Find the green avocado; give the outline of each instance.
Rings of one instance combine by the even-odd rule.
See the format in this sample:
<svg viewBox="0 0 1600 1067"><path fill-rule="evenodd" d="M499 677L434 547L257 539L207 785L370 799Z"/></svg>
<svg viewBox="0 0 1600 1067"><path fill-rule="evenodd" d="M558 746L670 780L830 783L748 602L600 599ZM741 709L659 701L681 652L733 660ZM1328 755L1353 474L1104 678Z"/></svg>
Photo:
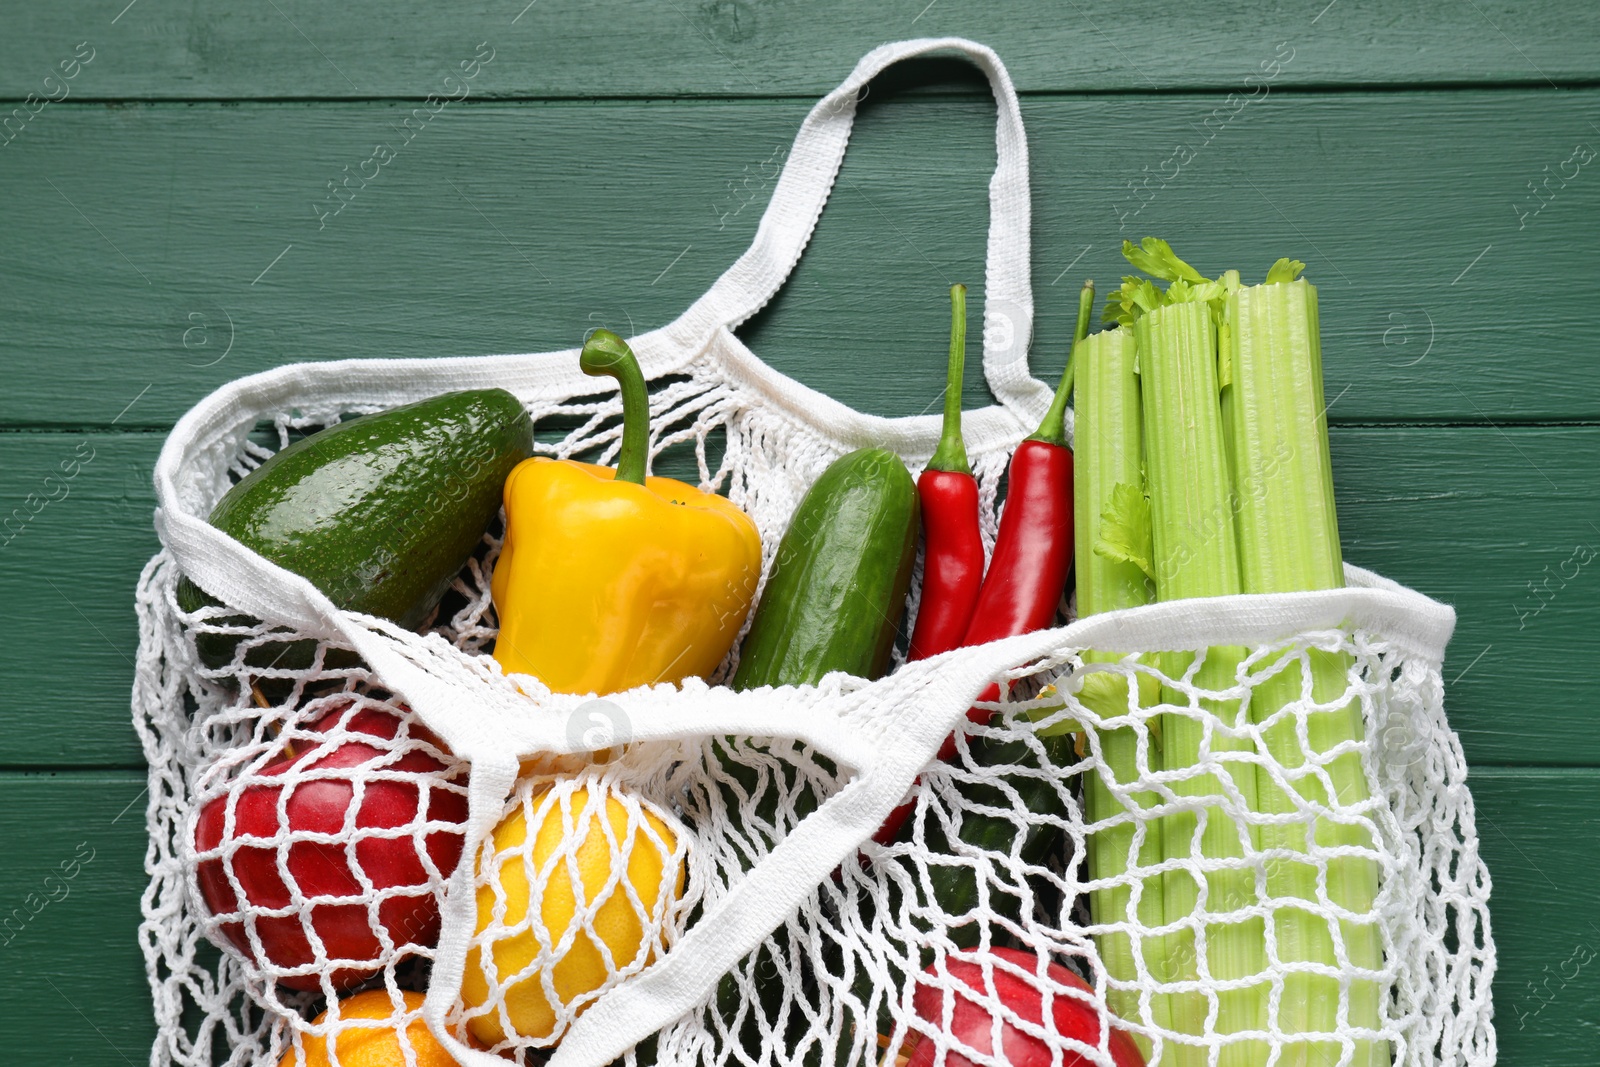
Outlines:
<svg viewBox="0 0 1600 1067"><path fill-rule="evenodd" d="M504 482L513 468L532 454L533 422L516 398L501 388L449 393L342 422L289 445L233 486L212 511L209 522L268 559L308 579L341 608L385 618L411 630L422 624L470 557L501 505ZM312 664L316 643L305 640L261 645L247 653L247 665L301 670ZM232 663L239 638L234 635L199 633L196 641L201 660L214 670ZM185 612L220 603L185 578L177 589L178 604ZM226 623L249 624L247 617L229 617Z"/></svg>

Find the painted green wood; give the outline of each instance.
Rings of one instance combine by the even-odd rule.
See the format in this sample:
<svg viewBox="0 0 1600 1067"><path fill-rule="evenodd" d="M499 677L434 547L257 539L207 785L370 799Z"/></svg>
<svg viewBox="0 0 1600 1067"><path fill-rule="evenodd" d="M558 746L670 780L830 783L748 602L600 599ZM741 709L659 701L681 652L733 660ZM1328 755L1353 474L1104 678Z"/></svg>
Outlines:
<svg viewBox="0 0 1600 1067"><path fill-rule="evenodd" d="M1477 813L1481 851L1492 877L1491 919L1500 965L1493 985L1500 1064L1510 1067L1538 1064L1547 1067L1590 1067L1595 1061L1594 1021L1600 1017L1600 891L1593 876L1600 860L1600 774L1592 770L1575 771L1499 768L1474 771L1469 776Z"/></svg>
<svg viewBox="0 0 1600 1067"><path fill-rule="evenodd" d="M1296 84L1405 84L1593 79L1598 69L1591 43L1600 31L1600 11L1580 0L1524 5L1508 0L1390 4L1379 0L1310 0L1286 5L1263 0L1228 5L1086 4L1043 5L1022 0L904 0L789 4L768 0L696 0L684 3L607 2L578 5L522 0L442 6L419 3L325 5L306 0L280 0L268 5L196 5L175 0L70 1L8 10L0 47L0 92L9 98L44 92L40 83L79 41L90 40L97 54L74 93L110 98L325 97L424 96L483 40L496 52L483 93L559 96L821 93L836 84L862 54L883 41L922 36L968 35L997 48L1023 89L1076 90L1214 87L1239 84L1282 41L1292 42L1296 57L1284 80Z"/></svg>
<svg viewBox="0 0 1600 1067"><path fill-rule="evenodd" d="M1600 739L1589 726L1593 713L1588 674L1593 633L1600 631L1600 499L1600 428L1335 427L1331 439L1346 558L1455 605L1461 617L1446 665L1447 706L1473 765L1500 763L1600 765ZM0 629L0 710L10 734L0 765L138 766L142 759L127 719L136 635L132 607L133 581L156 545L150 526L150 475L162 436L155 434L0 433L0 501L27 514L27 493L64 496L48 504L0 552L0 601L34 609L10 616ZM73 479L46 483L45 476L81 453L93 456ZM1540 678L1537 715L1516 702ZM694 477L688 462L657 466L660 473ZM70 712L64 710L63 673L71 675Z"/></svg>
<svg viewBox="0 0 1600 1067"><path fill-rule="evenodd" d="M128 722L135 579L151 550L149 474L161 433L182 411L222 381L285 362L348 355L442 355L562 347L593 325L646 329L679 312L746 246L797 123L872 44L915 35L968 34L998 47L1022 90L1032 149L1038 372L1058 372L1081 276L1114 282L1122 236L1166 235L1203 268L1261 269L1280 252L1306 259L1321 290L1336 473L1347 558L1456 604L1461 619L1446 667L1448 709L1468 751L1485 855L1494 875L1501 1063L1590 1064L1600 994L1596 821L1600 759L1584 685L1597 614L1600 326L1582 299L1600 280L1588 247L1596 220L1596 4L1501 0L1099 7L957 0L796 5L760 0L698 0L691 4L321 5L285 0L258 7L69 0L7 10L0 27L0 167L0 372L0 580L0 716L9 740L0 767L81 766L55 775L0 770L1 1043L18 1062L145 1063L153 1024L134 931L145 877L141 757ZM772 364L856 406L889 415L922 411L941 389L946 285L966 280L980 309L986 177L993 162L992 104L968 67L933 61L874 84L832 204L790 288L743 333ZM494 51L456 102L402 144L413 101L448 92L481 41ZM326 184L359 171L379 141L400 149L337 215ZM29 116L26 95L69 97ZM983 396L975 362L967 385L973 405Z"/></svg>
<svg viewBox="0 0 1600 1067"><path fill-rule="evenodd" d="M9 766L141 766L144 760L130 724L130 697L137 644L133 597L140 570L159 545L152 528L153 492L150 481L161 434L52 434L0 433L0 601L14 606L0 626L0 719L8 739L0 763Z"/></svg>
<svg viewBox="0 0 1600 1067"><path fill-rule="evenodd" d="M19 929L0 933L0 1042L10 1062L121 1065L146 1063L153 1027L136 930L144 881L144 776L126 772L35 776L0 773L0 834L12 859L0 867L0 922L20 908L29 915ZM1592 875L1600 861L1600 773L1590 770L1489 769L1471 775L1483 851L1494 881L1492 922L1500 959L1495 991L1502 1064L1589 1067L1593 1062L1592 1021L1600 1010L1600 931L1591 918L1600 914L1600 895ZM75 878L61 881L75 857L90 855L79 846L94 850Z"/></svg>
<svg viewBox="0 0 1600 1067"><path fill-rule="evenodd" d="M6 1062L122 1066L148 1063L155 1029L141 949L136 939L145 874L145 777L139 772L47 775L0 774L0 839L5 842L7 861L0 865L0 1030Z"/></svg>
<svg viewBox="0 0 1600 1067"><path fill-rule="evenodd" d="M9 368L0 424L105 426L137 397L121 425L168 425L203 393L228 379L289 361L358 355L419 356L537 350L573 344L592 325L644 329L674 318L745 248L805 103L786 101L458 106L439 113L365 186L335 200L326 183L358 172L411 112L388 104L66 107L40 115L2 159L9 194L0 205L0 361ZM1200 126L1221 100L1186 96L1032 100L1027 108L1033 146L1037 370L1058 373L1075 310L1075 283L1087 274L1109 288L1123 268L1119 237L1164 234L1205 270L1236 266L1257 277L1279 253L1304 258L1321 287L1329 388L1336 419L1571 419L1600 417L1600 326L1583 300L1552 298L1552 265L1559 264L1563 294L1600 289L1600 260L1569 252L1593 226L1600 187L1593 160L1534 216L1526 183L1572 159L1575 144L1600 144L1590 122L1600 91L1278 95L1247 107L1206 146ZM981 296L987 174L993 164L992 106L982 101L883 96L869 102L833 200L789 289L745 332L770 363L867 410L899 415L928 409L941 391L948 283L963 279ZM1128 181L1177 169L1169 185L1130 192ZM1199 151L1185 167L1168 160L1178 141Z"/></svg>
<svg viewBox="0 0 1600 1067"><path fill-rule="evenodd" d="M1330 438L1345 558L1456 606L1459 621L1445 663L1446 709L1473 766L1483 763L1597 764L1600 758L1587 679L1593 662L1594 635L1600 631L1600 448L1600 428L1335 428Z"/></svg>

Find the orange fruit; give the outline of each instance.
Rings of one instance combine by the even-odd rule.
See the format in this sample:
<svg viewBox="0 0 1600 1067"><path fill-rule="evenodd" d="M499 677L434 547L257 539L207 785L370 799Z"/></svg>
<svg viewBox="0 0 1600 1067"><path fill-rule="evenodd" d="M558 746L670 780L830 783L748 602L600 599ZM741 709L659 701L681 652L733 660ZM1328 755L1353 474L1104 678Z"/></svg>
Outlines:
<svg viewBox="0 0 1600 1067"><path fill-rule="evenodd" d="M340 1001L338 1007L339 1020L383 1020L391 1023L379 1026L354 1025L326 1037L305 1036L302 1040L304 1059L298 1062L292 1045L283 1055L278 1067L294 1067L303 1062L304 1067L332 1067L328 1044L333 1043L340 1067L405 1067L406 1061L400 1040L400 1029L388 991L380 989L356 994ZM430 1033L419 1014L404 1029L416 1057L416 1067L458 1067L458 1063ZM422 993L403 992L405 1015L419 1012L424 1000ZM329 1012L325 1011L314 1021L319 1025L327 1021Z"/></svg>
<svg viewBox="0 0 1600 1067"><path fill-rule="evenodd" d="M493 857L479 863L477 941L468 951L462 989L469 1033L488 1046L507 1038L497 1000L502 1002L512 1030L523 1037L549 1038L561 1020L545 989L547 978L561 1007L601 988L614 973L589 930L579 928L568 949L559 946L573 924L588 922L619 970L647 964L655 948L645 942L650 926L658 926L683 891L684 863L677 851L677 836L653 805L635 800L642 818L629 829L630 804L604 788L577 786L565 791L571 826L584 835L580 841L570 841L561 795L546 787L528 797L493 830ZM626 867L609 897L594 904L625 855ZM646 912L641 917L623 885L626 880ZM603 794L604 814L588 812L596 794ZM562 954L523 974L540 956L554 951ZM539 900L538 919L529 922L529 899ZM504 909L503 919L495 919L497 898ZM484 947L490 948L492 971L484 959ZM530 816L537 824L528 845ZM605 825L618 846L615 855ZM571 872L576 867L579 886L575 887Z"/></svg>

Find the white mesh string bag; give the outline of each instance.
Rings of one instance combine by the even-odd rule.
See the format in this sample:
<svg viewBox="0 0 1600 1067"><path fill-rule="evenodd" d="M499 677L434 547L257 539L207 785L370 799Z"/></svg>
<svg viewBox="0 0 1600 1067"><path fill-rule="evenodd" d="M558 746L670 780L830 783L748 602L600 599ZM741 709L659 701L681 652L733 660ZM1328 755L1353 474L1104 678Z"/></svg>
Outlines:
<svg viewBox="0 0 1600 1067"><path fill-rule="evenodd" d="M1136 1037L1154 1063L1492 1064L1490 893L1460 747L1444 716L1440 665L1454 619L1451 609L1353 567L1346 590L1155 604L910 664L875 682L832 675L817 686L735 693L708 678L585 701L506 677L484 651L496 633L487 587L500 543L493 529L423 633L338 609L311 584L254 554L204 521L227 487L300 431L456 389L500 386L517 395L540 427L575 426L540 452L606 462L619 447L620 402L565 353L292 365L229 384L199 404L173 430L155 472L162 546L139 582L140 655L132 709L150 766L148 885L141 931L159 1029L152 1064L309 1062L389 1026L439 1041L463 1064L490 1066L517 1052L555 1067L631 1064L1001 1064L1020 1040L1061 1064L1112 1064L1116 1041ZM1045 411L1051 391L1026 369L1031 326L1027 155L1016 95L996 54L970 41L938 38L879 47L805 119L750 250L676 322L630 340L653 387L651 453L693 441L702 485L723 491L757 522L768 567L793 506L829 462L858 446L887 445L918 470L938 439L938 417L884 419L860 414L767 368L731 332L771 298L802 254L842 161L860 89L889 63L934 51L961 52L989 76L999 110L985 289L984 370L997 404L964 416L991 544L1005 459ZM1246 712L1257 689L1317 656L1342 665L1342 692L1296 688L1261 725ZM1160 771L1151 751L1172 715L1196 719L1208 738L1194 767ZM315 644L310 666L252 668L245 659L286 634ZM1354 715L1362 727L1327 752L1312 746L1306 724L1328 713ZM1207 647L1250 648L1227 686L1197 680ZM1157 834L1199 835L1232 826L1232 850L1152 850ZM1239 975L1223 944L1233 928L1257 930L1258 967ZM869 838L892 808L913 800L910 838L880 846ZM205 633L240 640L229 667L205 668L194 645ZM183 574L227 605L185 614L174 595ZM967 708L993 681L1003 683L988 726L969 722ZM1085 702L1109 678L1160 698ZM1322 931L1327 957L1278 949L1309 926ZM1314 1041L1292 1038L1311 999L1326 1024ZM1072 1027L1070 1019L1111 1005L1113 1026ZM1366 787L1340 790L1328 770L1341 759ZM356 989L378 1010L342 1012L337 997ZM1281 801L1269 811L1237 786L1247 781ZM1242 880L1251 890L1237 900L1213 888ZM410 1035L399 1037L403 1060L421 1063ZM1132 764L1107 753L1132 738ZM956 757L933 758L953 731ZM957 1022L981 1010L982 1033ZM1350 895L1352 869L1371 890Z"/></svg>

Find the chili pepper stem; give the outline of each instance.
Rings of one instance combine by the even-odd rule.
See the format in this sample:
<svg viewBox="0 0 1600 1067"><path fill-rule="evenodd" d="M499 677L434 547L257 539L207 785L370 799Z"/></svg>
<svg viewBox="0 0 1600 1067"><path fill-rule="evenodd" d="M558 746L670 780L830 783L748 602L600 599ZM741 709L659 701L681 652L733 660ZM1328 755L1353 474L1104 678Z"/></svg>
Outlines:
<svg viewBox="0 0 1600 1067"><path fill-rule="evenodd" d="M1065 447L1065 412L1073 387L1077 346L1087 337L1095 292L1093 281L1087 279L1080 291L1079 307L1072 346L1067 363L1051 404L1037 430L1028 439Z"/></svg>
<svg viewBox="0 0 1600 1067"><path fill-rule="evenodd" d="M945 471L971 475L971 470L961 432L962 389L964 373L966 325L966 287L960 283L950 288L952 309L951 328L942 431L938 444L927 465L928 470Z"/></svg>
<svg viewBox="0 0 1600 1067"><path fill-rule="evenodd" d="M579 356L580 367L587 375L612 377L619 383L623 406L623 435L618 457L615 480L643 485L647 474L649 413L647 388L635 354L620 336L608 330L598 329L586 342Z"/></svg>

